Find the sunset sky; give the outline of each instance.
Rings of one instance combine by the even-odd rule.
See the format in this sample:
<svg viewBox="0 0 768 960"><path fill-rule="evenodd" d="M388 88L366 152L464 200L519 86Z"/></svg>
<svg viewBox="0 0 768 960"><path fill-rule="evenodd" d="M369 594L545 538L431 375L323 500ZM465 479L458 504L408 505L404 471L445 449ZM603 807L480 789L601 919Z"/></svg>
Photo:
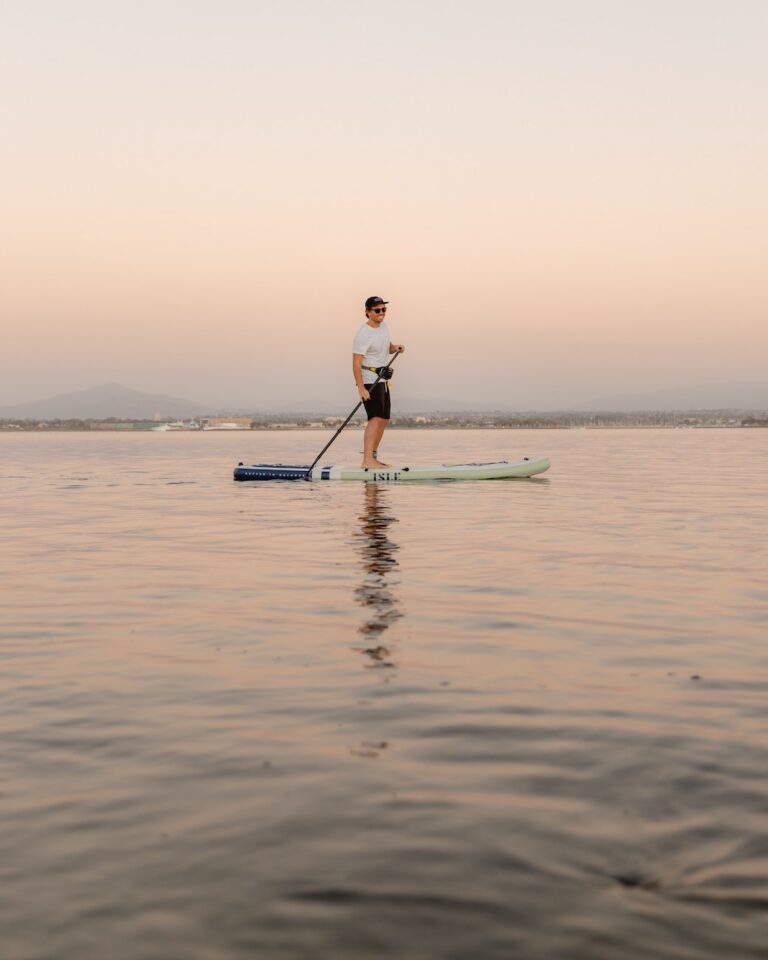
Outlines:
<svg viewBox="0 0 768 960"><path fill-rule="evenodd" d="M354 404L350 343L367 295L390 299L390 329L409 351L398 364L397 388L410 397L449 396L545 410L607 394L743 379L764 380L768 335L768 5L764 0L387 0L88 0L11 0L0 7L0 332L0 405L21 402L111 381L209 403L268 405L319 398Z"/></svg>

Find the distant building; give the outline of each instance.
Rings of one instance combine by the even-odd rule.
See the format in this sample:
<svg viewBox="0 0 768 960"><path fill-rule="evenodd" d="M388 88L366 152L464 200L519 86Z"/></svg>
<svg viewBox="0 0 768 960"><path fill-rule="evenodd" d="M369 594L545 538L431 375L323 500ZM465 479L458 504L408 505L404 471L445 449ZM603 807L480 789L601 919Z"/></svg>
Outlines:
<svg viewBox="0 0 768 960"><path fill-rule="evenodd" d="M251 417L236 417L213 417L209 418L203 422L203 430L209 431L216 430L250 430L252 421Z"/></svg>

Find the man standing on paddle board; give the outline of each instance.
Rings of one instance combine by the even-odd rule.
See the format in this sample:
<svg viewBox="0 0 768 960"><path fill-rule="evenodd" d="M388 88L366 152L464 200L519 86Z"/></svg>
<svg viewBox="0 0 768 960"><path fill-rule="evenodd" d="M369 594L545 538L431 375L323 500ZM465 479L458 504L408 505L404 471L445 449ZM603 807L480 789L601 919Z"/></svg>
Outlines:
<svg viewBox="0 0 768 960"><path fill-rule="evenodd" d="M377 459L378 450L390 417L390 399L389 382L382 379L373 387L378 375L387 364L391 353L404 351L404 345L392 343L387 325L384 321L388 302L376 296L367 298L365 305L366 321L356 332L353 343L353 373L359 395L364 404L368 418L364 436L363 468L373 468L389 466Z"/></svg>

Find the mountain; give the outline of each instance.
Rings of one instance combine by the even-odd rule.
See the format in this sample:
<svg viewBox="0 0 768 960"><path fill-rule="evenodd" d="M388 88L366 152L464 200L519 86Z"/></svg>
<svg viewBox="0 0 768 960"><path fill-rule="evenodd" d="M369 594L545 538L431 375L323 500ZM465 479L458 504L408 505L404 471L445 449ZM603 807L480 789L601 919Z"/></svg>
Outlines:
<svg viewBox="0 0 768 960"><path fill-rule="evenodd" d="M214 409L195 402L166 395L148 394L114 383L108 383L84 390L61 394L39 401L0 407L0 419L23 420L48 419L123 419L186 418L230 411L267 414L330 413L344 416L355 403L355 395L335 399L298 401L294 400L278 406L263 407L255 404L247 411L238 407ZM768 382L731 382L697 387L683 387L644 393L632 393L604 396L573 406L558 406L558 411L606 411L619 412L677 410L723 410L768 411ZM396 414L463 413L526 412L503 401L495 403L441 398L421 399L397 396ZM538 411L553 409L551 405L539 405Z"/></svg>
<svg viewBox="0 0 768 960"><path fill-rule="evenodd" d="M698 386L677 387L655 392L622 394L600 397L576 406L578 410L623 412L634 411L687 410L768 410L768 382L754 382L731 382Z"/></svg>
<svg viewBox="0 0 768 960"><path fill-rule="evenodd" d="M29 419L105 419L109 418L128 419L178 418L198 416L208 412L201 404L169 396L143 393L115 383L108 383L84 390L56 395L47 399L9 406L0 407L0 418L20 420Z"/></svg>

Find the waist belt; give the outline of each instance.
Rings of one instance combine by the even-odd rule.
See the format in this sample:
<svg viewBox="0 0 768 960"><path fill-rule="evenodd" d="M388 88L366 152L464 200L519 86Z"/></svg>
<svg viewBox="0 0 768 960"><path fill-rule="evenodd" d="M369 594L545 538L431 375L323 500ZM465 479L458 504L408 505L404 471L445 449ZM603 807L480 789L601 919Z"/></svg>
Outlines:
<svg viewBox="0 0 768 960"><path fill-rule="evenodd" d="M382 380L390 380L393 374L391 367L387 366L380 367L364 366L362 369L375 373L380 376Z"/></svg>

